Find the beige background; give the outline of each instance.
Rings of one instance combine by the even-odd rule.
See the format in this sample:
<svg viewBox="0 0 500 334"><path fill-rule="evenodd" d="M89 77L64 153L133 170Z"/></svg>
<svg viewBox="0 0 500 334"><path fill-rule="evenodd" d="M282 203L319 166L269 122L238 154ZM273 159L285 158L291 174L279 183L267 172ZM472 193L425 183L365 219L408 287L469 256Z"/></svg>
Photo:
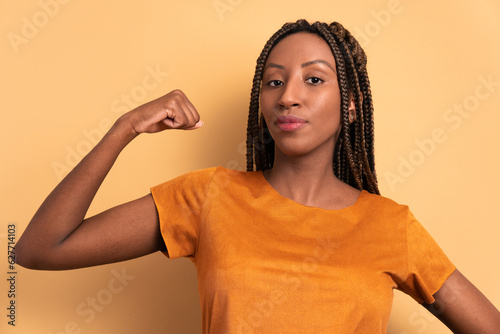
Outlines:
<svg viewBox="0 0 500 334"><path fill-rule="evenodd" d="M8 223L16 223L18 237L41 202L75 161L88 151L93 141L127 108L126 95L139 104L178 88L184 90L201 113L206 126L194 132L171 132L137 138L123 153L95 199L90 214L147 193L149 187L191 170L218 165L239 169L244 167L244 142L249 92L255 61L267 38L285 22L302 17L312 20L339 21L358 36L368 54L376 114L376 157L381 193L409 206L461 271L500 308L500 260L498 195L500 96L500 5L497 0L459 1L402 0L352 1L251 1L233 0L116 2L112 1L86 3L74 1L31 0L0 5L1 26L1 94L2 98L1 145L1 221L2 277L7 274L6 236ZM5 277L0 279L1 333L197 333L201 327L194 266L186 259L169 261L159 253L128 262L64 272L31 271L17 267L17 327L6 326L7 289ZM410 298L396 291L388 333L398 334L421 333L446 333L450 332ZM129 278L121 284L112 277L121 271ZM97 300L99 311L90 311L92 298ZM159 71L155 81L148 72ZM463 116L455 110L464 109Z"/></svg>

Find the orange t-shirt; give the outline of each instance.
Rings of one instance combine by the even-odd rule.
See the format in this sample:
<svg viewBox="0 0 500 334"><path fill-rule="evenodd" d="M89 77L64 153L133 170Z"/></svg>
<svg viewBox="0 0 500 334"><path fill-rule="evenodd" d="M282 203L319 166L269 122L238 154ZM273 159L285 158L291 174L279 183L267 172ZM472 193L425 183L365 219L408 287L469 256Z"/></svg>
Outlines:
<svg viewBox="0 0 500 334"><path fill-rule="evenodd" d="M188 173L151 189L160 219L160 227L170 258L190 257L196 266L202 313L202 333L386 333L395 288L402 290L419 302L432 303L434 294L454 270L454 266L431 237L409 211L407 206L400 205L389 199L363 191L353 206L337 210L329 210L305 206L280 195L265 179L262 172L241 172L218 167Z"/></svg>

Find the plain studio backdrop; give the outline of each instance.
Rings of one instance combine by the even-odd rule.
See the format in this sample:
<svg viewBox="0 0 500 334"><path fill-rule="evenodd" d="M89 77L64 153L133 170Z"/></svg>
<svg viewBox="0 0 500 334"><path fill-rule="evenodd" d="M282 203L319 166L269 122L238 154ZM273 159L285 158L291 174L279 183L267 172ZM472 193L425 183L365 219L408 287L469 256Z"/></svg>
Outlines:
<svg viewBox="0 0 500 334"><path fill-rule="evenodd" d="M173 131L139 137L123 152L93 202L89 215L148 193L150 187L188 171L218 165L239 170L245 168L245 130L254 63L267 39L285 22L303 18L328 22L339 21L356 36L367 52L375 109L375 139L377 173L382 194L408 206L456 265L496 306L500 307L499 185L500 99L500 4L494 0L436 2L427 0L327 1L202 0L196 1L84 2L61 0L30 1L1 3L1 93L2 109L1 132L1 257L0 314L2 333L98 333L199 333L201 326L195 267L187 258L170 261L160 253L116 264L63 272L33 271L15 266L15 298L9 298L7 251L9 225L15 225L15 237L19 237L43 199L69 170L94 146L115 119L132 108L178 88L186 93L202 116L206 126L193 132ZM408 296L396 291L388 333L396 334L450 332ZM9 304L15 300L15 327L8 324Z"/></svg>

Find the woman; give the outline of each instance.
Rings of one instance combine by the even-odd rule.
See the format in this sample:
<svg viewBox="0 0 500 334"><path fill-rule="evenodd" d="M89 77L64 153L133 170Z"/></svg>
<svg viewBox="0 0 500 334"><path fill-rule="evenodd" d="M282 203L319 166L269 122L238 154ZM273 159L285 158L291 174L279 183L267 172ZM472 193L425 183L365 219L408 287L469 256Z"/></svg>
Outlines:
<svg viewBox="0 0 500 334"><path fill-rule="evenodd" d="M175 91L122 115L99 143L51 193L35 215L16 246L16 256L18 264L35 269L70 269L127 260L161 250L171 258L189 256L197 266L204 332L223 333L306 333L382 333L386 331L394 287L404 291L426 307L457 333L500 333L500 313L451 263L406 207L379 196L374 166L372 104L365 54L355 39L340 24L308 23L302 20L284 26L267 43L258 60L252 89L247 138L247 172L232 171L219 167L192 172L152 188L151 194L85 219L86 212L100 185L122 149L142 132L154 133L169 129L194 130L203 125L197 110L182 92Z"/></svg>

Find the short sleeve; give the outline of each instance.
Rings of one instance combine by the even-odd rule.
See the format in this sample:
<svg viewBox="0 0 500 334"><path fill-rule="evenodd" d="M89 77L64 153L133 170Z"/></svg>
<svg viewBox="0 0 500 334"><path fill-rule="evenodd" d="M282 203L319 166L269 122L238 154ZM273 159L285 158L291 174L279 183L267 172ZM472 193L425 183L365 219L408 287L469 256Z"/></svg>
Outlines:
<svg viewBox="0 0 500 334"><path fill-rule="evenodd" d="M448 258L430 235L424 228L415 218L409 210L408 212L407 231L407 270L402 282L398 282L398 289L408 294L418 302L430 304L435 301L433 295L439 290L446 280L453 272L456 268Z"/></svg>
<svg viewBox="0 0 500 334"><path fill-rule="evenodd" d="M164 254L170 258L187 257L194 259L196 252L199 237L200 223L203 213L203 208L210 184L210 183L216 168L209 168L188 173L151 188L151 192L158 212L161 234L168 250Z"/></svg>

